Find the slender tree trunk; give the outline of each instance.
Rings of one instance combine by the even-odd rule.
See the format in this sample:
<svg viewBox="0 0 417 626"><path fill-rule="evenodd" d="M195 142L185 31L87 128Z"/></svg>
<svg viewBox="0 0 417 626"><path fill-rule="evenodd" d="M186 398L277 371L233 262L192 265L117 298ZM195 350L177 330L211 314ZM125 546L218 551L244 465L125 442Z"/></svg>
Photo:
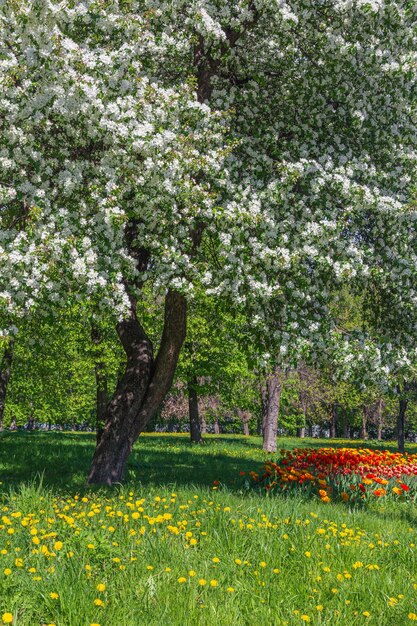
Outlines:
<svg viewBox="0 0 417 626"><path fill-rule="evenodd" d="M251 416L250 411L246 410L237 409L236 413L242 424L243 429L243 433L246 437L250 435L249 427L249 423Z"/></svg>
<svg viewBox="0 0 417 626"><path fill-rule="evenodd" d="M380 441L382 440L383 422L383 402L382 398L378 400L377 405L377 440Z"/></svg>
<svg viewBox="0 0 417 626"><path fill-rule="evenodd" d="M333 403L331 406L331 410L330 431L330 438L334 439L335 437L336 439L337 431L337 407L338 407L337 403Z"/></svg>
<svg viewBox="0 0 417 626"><path fill-rule="evenodd" d="M408 404L408 398L402 397L400 384L399 386L398 384L397 389L400 398L399 401L399 409L397 417L397 429L398 449L400 453L405 453L405 416ZM404 381L404 392L408 391L408 385L406 381Z"/></svg>
<svg viewBox="0 0 417 626"><path fill-rule="evenodd" d="M297 437L300 438L305 438L306 434L306 429L304 426L302 427L297 428Z"/></svg>
<svg viewBox="0 0 417 626"><path fill-rule="evenodd" d="M214 425L214 434L219 435L220 433L220 427L217 415L215 416Z"/></svg>
<svg viewBox="0 0 417 626"><path fill-rule="evenodd" d="M207 433L207 425L204 413L202 413L201 416L201 435L206 435Z"/></svg>
<svg viewBox="0 0 417 626"><path fill-rule="evenodd" d="M362 421L361 425L360 438L364 440L368 438L367 427L369 408L365 405L363 405L362 410Z"/></svg>
<svg viewBox="0 0 417 626"><path fill-rule="evenodd" d="M196 389L197 383L197 377L195 376L188 383L188 398L189 410L190 432L191 443L201 443L202 441L200 421L199 416L198 401L198 397Z"/></svg>
<svg viewBox="0 0 417 626"><path fill-rule="evenodd" d="M258 423L259 424L258 429L258 435L264 436L266 423L267 419L268 409L268 390L266 382L266 374L263 381L261 381L261 405L262 409L260 419Z"/></svg>
<svg viewBox="0 0 417 626"><path fill-rule="evenodd" d="M3 357L0 366L0 431L3 430L3 423L4 413L6 402L7 392L11 374L11 370L13 358L14 350L14 340L10 339L4 351Z"/></svg>
<svg viewBox="0 0 417 626"><path fill-rule="evenodd" d="M33 431L35 426L35 421L33 415L30 415L27 422L26 429L29 431Z"/></svg>
<svg viewBox="0 0 417 626"><path fill-rule="evenodd" d="M118 333L127 356L126 369L117 386L114 396L107 405L104 417L105 424L103 433L96 447L89 475L88 482L109 485L123 481L127 459L137 438L157 411L172 383L181 347L185 338L186 328L186 302L182 295L170 289L165 300L165 321L158 356L154 359L152 343L137 319L135 303L132 298L132 308L130 317L118 324Z"/></svg>
<svg viewBox="0 0 417 626"><path fill-rule="evenodd" d="M275 366L273 372L267 376L266 382L267 396L267 405L265 425L263 439L263 449L269 452L277 452L277 442L278 420L281 395L283 385L282 374L279 367Z"/></svg>

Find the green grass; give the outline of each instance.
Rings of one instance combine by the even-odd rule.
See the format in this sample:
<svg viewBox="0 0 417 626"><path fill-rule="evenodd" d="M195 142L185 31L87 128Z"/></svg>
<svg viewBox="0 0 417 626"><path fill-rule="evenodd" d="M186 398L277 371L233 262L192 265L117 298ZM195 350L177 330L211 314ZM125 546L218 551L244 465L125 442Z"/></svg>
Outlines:
<svg viewBox="0 0 417 626"><path fill-rule="evenodd" d="M407 615L417 613L417 511L404 504L376 501L369 510L352 510L348 506L290 497L270 497L247 488L240 471L258 470L267 456L261 450L259 437L208 436L203 446L191 446L186 435L146 435L141 438L130 461L125 485L112 490L86 487L85 479L94 444L93 435L68 433L4 433L0 435L0 614L11 612L15 626L90 626L217 625L292 626L296 624L398 626L413 623ZM300 444L299 439L281 439L280 447L290 448ZM317 440L304 440L303 445L317 446L330 443ZM410 446L409 451L416 452L417 446ZM394 450L394 443L383 447ZM346 445L341 440L332 445Z"/></svg>

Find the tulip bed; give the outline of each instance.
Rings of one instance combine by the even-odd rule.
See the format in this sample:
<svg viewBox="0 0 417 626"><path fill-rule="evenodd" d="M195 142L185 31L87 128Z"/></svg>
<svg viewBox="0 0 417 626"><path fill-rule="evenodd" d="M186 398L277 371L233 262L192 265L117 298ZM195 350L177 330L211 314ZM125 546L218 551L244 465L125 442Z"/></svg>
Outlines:
<svg viewBox="0 0 417 626"><path fill-rule="evenodd" d="M366 502L371 498L389 497L413 502L417 502L417 454L403 454L367 448L340 448L324 447L319 449L305 448L296 448L292 450L281 450L279 458L275 461L269 459L265 464L262 472L251 471L249 474L254 484L262 486L269 492L287 492L294 490L318 496L324 504L336 499L352 503Z"/></svg>

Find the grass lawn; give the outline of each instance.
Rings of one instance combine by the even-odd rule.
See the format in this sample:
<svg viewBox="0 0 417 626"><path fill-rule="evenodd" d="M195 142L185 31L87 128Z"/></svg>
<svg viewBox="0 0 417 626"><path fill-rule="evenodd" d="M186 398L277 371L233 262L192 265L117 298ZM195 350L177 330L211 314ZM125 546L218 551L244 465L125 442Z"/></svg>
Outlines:
<svg viewBox="0 0 417 626"><path fill-rule="evenodd" d="M187 435L142 435L130 462L125 485L111 490L85 487L85 479L94 444L93 435L69 433L1 433L0 438L0 618L19 626L157 626L215 625L292 626L297 624L399 626L417 621L417 511L409 505L377 499L368 509L351 510L347 504L325 504L314 498L270 496L245 488L245 478L238 473L259 469L266 458L256 437L207 436L204 446L191 447ZM290 448L300 444L300 439L281 439L280 447ZM319 446L330 442L307 439L302 445ZM417 452L417 446L409 446L409 452ZM395 444L383 446L395 451Z"/></svg>

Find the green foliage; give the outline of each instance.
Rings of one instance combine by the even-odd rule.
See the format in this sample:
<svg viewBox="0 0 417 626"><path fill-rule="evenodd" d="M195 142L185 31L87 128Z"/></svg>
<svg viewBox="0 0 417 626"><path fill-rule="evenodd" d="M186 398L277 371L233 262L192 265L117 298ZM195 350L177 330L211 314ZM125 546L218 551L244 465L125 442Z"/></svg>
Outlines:
<svg viewBox="0 0 417 626"><path fill-rule="evenodd" d="M29 319L20 326L13 355L12 373L8 390L4 422L7 427L13 420L17 426L22 426L32 420L40 424L93 426L95 418L95 403L96 385L94 369L97 362L103 363L111 390L114 386L123 357L113 325L100 322L101 340L99 346L91 341L91 326L93 319L91 313L82 307L73 307L58 312L56 317Z"/></svg>

